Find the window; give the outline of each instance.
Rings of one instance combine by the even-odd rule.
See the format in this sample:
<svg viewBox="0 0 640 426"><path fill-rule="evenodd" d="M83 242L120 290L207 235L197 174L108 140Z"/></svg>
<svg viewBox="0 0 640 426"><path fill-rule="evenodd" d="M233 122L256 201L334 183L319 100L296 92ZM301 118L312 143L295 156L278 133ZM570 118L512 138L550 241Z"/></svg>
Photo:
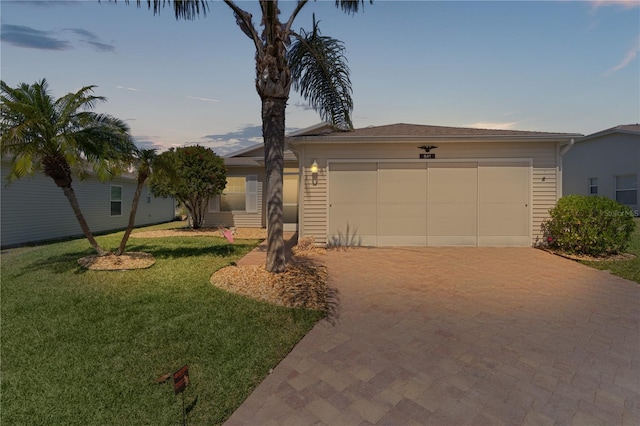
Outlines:
<svg viewBox="0 0 640 426"><path fill-rule="evenodd" d="M589 178L589 195L597 195L598 193L598 178Z"/></svg>
<svg viewBox="0 0 640 426"><path fill-rule="evenodd" d="M122 193L123 189L122 186L110 185L110 216L122 216Z"/></svg>
<svg viewBox="0 0 640 426"><path fill-rule="evenodd" d="M211 200L209 211L257 213L257 175L249 175L247 176L226 176L227 183L223 193L219 196Z"/></svg>
<svg viewBox="0 0 640 426"><path fill-rule="evenodd" d="M637 175L626 175L622 176L615 176L615 198L619 203L627 205L636 205L637 201Z"/></svg>

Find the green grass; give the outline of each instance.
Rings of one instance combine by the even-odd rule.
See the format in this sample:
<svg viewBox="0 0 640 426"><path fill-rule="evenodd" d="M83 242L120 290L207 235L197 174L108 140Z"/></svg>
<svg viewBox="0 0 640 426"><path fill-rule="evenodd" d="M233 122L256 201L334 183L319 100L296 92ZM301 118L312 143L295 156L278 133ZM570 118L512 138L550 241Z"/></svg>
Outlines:
<svg viewBox="0 0 640 426"><path fill-rule="evenodd" d="M597 269L604 270L608 270L612 273L626 279L640 283L640 218L635 218L636 230L632 237L631 242L626 251L636 255L636 258L630 260L616 261L609 261L595 262L583 261L583 263Z"/></svg>
<svg viewBox="0 0 640 426"><path fill-rule="evenodd" d="M48 425L168 425L181 424L181 397L174 396L171 382L154 384L156 378L188 363L191 383L185 392L189 425L219 424L229 417L251 391L321 317L319 312L281 308L227 293L210 285L209 278L214 271L237 260L253 248L259 241L240 242L230 245L221 237L182 237L178 238L131 239L126 250L150 252L157 260L150 269L130 271L90 271L78 266L77 259L92 253L85 239L2 251L1 322L1 407L0 420L1 424ZM104 249L116 248L122 233L97 237ZM177 225L165 224L152 229L166 229Z"/></svg>

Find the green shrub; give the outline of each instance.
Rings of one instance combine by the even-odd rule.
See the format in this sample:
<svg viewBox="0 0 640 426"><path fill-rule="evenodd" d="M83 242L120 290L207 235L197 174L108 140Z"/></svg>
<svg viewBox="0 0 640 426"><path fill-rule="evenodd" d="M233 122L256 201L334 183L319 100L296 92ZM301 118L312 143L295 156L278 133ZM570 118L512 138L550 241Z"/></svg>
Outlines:
<svg viewBox="0 0 640 426"><path fill-rule="evenodd" d="M625 250L635 229L632 209L608 198L600 196L591 196L569 195L560 199L555 207L550 210L550 219L543 224L543 231L546 244L551 248L560 250L567 253L597 256L605 256L619 253Z"/></svg>

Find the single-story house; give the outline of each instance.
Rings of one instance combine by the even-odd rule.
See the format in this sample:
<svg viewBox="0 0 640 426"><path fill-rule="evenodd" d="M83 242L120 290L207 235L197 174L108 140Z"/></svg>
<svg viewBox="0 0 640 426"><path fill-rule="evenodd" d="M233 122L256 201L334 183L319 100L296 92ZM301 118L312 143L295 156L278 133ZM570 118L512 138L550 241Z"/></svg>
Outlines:
<svg viewBox="0 0 640 426"><path fill-rule="evenodd" d="M26 177L7 184L6 177L10 170L10 163L3 159L2 164L0 235L2 248L84 235L63 191L55 185L52 179L38 172L32 177ZM137 185L135 176L128 174L103 183L91 174L84 181L74 178L73 187L82 211L92 232L97 233L127 228L133 196ZM148 225L170 221L175 218L175 202L173 198L157 198L152 196L149 188L145 187L139 202L136 218L136 226Z"/></svg>
<svg viewBox="0 0 640 426"><path fill-rule="evenodd" d="M287 223L290 229L297 229L300 237L314 236L317 245L416 246L530 246L540 240L542 223L562 193L562 154L579 134L465 128L404 124L369 127L346 132L335 130L325 123L287 135L288 152L285 164L284 209L290 208ZM238 178L230 181L232 189L211 203L212 221L219 224L241 226L266 226L262 188L264 184L264 161L260 145L233 154L226 158L229 176ZM238 202L239 212L234 211L233 202Z"/></svg>
<svg viewBox="0 0 640 426"><path fill-rule="evenodd" d="M563 182L564 180L563 194L598 195L610 198L628 206L639 216L640 205L640 124L621 125L591 134L576 140L574 145L564 156Z"/></svg>

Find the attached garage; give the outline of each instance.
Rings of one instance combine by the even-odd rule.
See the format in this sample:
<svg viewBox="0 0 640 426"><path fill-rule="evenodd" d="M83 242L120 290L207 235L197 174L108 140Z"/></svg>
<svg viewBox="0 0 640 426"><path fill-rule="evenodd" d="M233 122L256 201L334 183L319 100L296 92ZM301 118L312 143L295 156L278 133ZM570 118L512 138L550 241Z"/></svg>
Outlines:
<svg viewBox="0 0 640 426"><path fill-rule="evenodd" d="M560 195L561 146L579 135L549 133L456 128L399 124L339 132L297 135L289 139L289 144L296 152L301 164L299 233L303 236L313 236L320 245L379 246L530 246L540 238L540 226ZM426 143L434 147L428 156L419 147ZM318 171L313 172L311 166L315 162Z"/></svg>

